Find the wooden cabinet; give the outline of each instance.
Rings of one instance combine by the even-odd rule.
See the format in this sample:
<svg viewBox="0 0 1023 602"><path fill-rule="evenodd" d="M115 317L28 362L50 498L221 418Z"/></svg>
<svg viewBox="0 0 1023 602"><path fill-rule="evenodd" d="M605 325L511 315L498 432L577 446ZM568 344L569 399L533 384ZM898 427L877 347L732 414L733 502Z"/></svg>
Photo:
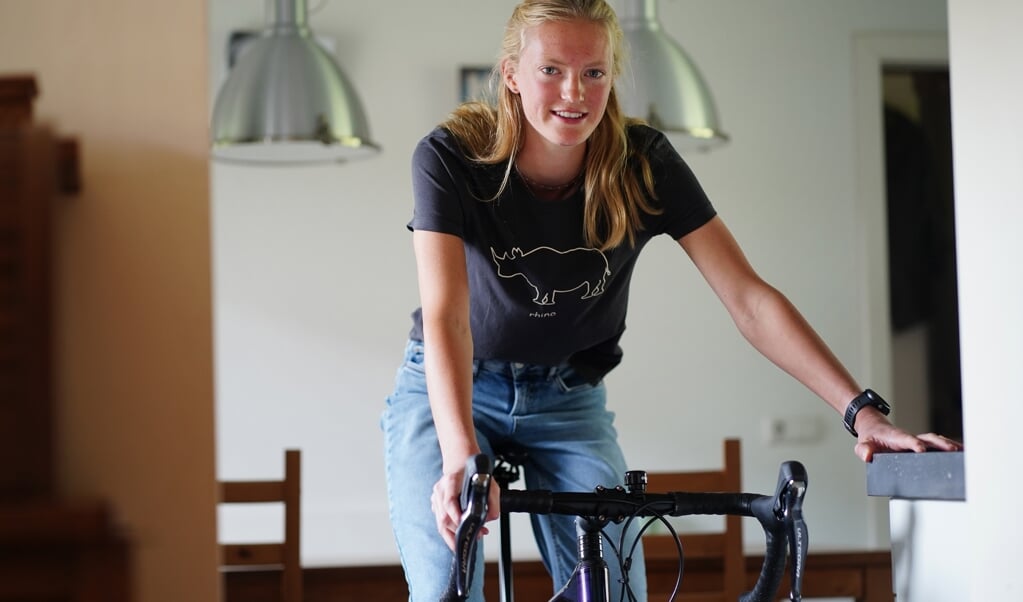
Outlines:
<svg viewBox="0 0 1023 602"><path fill-rule="evenodd" d="M51 287L50 280L50 224L51 206L57 196L56 171L56 142L49 132L31 124L31 101L35 94L35 83L30 77L0 79L0 467L0 500L22 499L49 496L53 489L53 425L50 362Z"/></svg>
<svg viewBox="0 0 1023 602"><path fill-rule="evenodd" d="M32 102L38 90L32 76L0 77L0 602L130 602L128 545L112 519L110 508L102 501L62 500L56 495L55 476L54 396L52 358L51 214L61 196L78 191L77 149L74 141L63 140L32 122Z"/></svg>
<svg viewBox="0 0 1023 602"><path fill-rule="evenodd" d="M27 503L0 503L0 602L131 602L128 547L124 539L118 535L109 510L103 502L77 502L73 503L36 501Z"/></svg>

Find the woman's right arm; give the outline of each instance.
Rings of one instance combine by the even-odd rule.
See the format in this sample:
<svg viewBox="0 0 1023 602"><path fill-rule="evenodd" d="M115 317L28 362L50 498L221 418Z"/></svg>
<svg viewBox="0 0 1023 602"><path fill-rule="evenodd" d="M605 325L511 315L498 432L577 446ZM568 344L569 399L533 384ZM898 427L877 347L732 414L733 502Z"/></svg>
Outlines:
<svg viewBox="0 0 1023 602"><path fill-rule="evenodd" d="M418 230L413 233L423 322L425 366L430 400L446 473L463 468L466 457L479 451L472 423L471 405L472 387L471 365L472 359L472 342L469 321L469 303L468 284L462 239L454 235Z"/></svg>
<svg viewBox="0 0 1023 602"><path fill-rule="evenodd" d="M472 417L472 367L473 349L469 318L469 290L463 242L458 236L416 229L413 234L423 323L425 369L430 402L443 461L443 477L435 484L431 501L438 529L451 548L454 544L454 533L461 515L459 500L463 471L468 457L480 452ZM492 495L488 519L496 518L499 512Z"/></svg>

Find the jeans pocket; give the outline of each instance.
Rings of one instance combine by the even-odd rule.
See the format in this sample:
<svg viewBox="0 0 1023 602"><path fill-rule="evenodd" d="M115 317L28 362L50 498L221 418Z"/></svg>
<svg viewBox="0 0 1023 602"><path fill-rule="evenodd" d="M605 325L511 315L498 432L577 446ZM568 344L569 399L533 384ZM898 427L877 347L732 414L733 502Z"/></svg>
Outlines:
<svg viewBox="0 0 1023 602"><path fill-rule="evenodd" d="M423 344L413 341L407 345L404 357L402 362L396 371L393 391L387 399L387 405L391 406L397 403L402 399L410 395L426 395L426 377L424 363Z"/></svg>
<svg viewBox="0 0 1023 602"><path fill-rule="evenodd" d="M560 367L555 377L561 389L565 393L582 390L594 387L596 383L591 382L582 375L577 372L572 366L567 364Z"/></svg>
<svg viewBox="0 0 1023 602"><path fill-rule="evenodd" d="M407 347L404 360L402 367L402 371L408 371L418 375L425 375L424 358L424 347L422 343L416 342L412 342Z"/></svg>

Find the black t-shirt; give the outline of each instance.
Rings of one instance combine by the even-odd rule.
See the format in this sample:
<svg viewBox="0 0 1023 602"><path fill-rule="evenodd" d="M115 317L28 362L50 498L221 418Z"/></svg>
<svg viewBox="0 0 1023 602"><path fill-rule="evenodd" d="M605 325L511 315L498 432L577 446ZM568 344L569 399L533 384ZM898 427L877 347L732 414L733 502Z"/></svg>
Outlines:
<svg viewBox="0 0 1023 602"><path fill-rule="evenodd" d="M583 234L583 190L560 202L536 199L514 174L502 195L493 201L508 164L479 165L466 157L452 134L440 127L422 139L413 153L414 214L407 228L454 234L464 241L469 282L471 327L475 358L553 365L568 361L583 374L596 381L620 362L622 352L618 344L625 327L629 286L637 257L651 237L662 233L678 239L709 221L716 213L696 178L662 133L646 126L633 126L629 129L630 143L648 157L653 172L660 215L644 214L634 247L626 243L604 252L586 246ZM421 309L414 310L411 339L423 339Z"/></svg>

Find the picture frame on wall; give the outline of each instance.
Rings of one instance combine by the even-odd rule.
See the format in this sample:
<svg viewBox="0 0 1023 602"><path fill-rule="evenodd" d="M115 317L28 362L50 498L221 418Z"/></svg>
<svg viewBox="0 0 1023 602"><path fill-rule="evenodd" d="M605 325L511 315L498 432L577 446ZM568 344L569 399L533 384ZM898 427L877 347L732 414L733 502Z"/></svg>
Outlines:
<svg viewBox="0 0 1023 602"><path fill-rule="evenodd" d="M459 102L465 102L473 100L486 102L492 104L497 100L491 79L493 67L489 65L468 65L460 67L460 75Z"/></svg>

